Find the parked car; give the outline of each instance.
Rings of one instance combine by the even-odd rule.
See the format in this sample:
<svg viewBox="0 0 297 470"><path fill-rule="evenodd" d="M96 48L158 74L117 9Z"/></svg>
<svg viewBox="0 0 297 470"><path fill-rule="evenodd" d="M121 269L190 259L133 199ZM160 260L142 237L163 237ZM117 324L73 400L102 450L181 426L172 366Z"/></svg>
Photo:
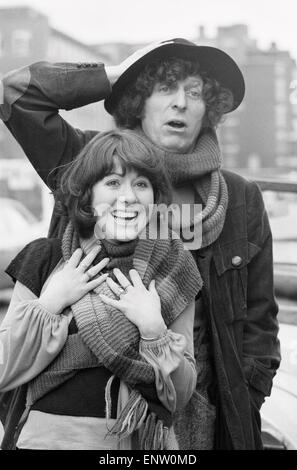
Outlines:
<svg viewBox="0 0 297 470"><path fill-rule="evenodd" d="M0 291L3 289L7 289L13 286L13 284L10 278L4 271L10 262L15 256L27 243L36 238L46 236L47 228L43 222L39 222L33 214L20 202L16 200L8 198L0 198L1 221L0 228Z"/></svg>

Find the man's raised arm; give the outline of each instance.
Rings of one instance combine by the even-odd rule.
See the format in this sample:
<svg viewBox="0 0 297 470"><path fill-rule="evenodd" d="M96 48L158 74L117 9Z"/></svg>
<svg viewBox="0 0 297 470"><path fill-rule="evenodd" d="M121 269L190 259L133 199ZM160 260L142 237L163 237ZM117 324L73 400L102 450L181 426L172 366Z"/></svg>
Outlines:
<svg viewBox="0 0 297 470"><path fill-rule="evenodd" d="M103 64L97 63L76 64L72 63L61 63L53 64L46 62L39 62L9 73L3 79L3 99L0 103L0 116L9 130L23 149L33 166L44 181L48 184L48 176L52 169L69 162L77 155L80 150L93 136L97 132L91 131L82 131L74 128L59 115L59 109L69 110L102 100L110 93L112 77L110 82ZM116 74L116 68L110 68L112 74Z"/></svg>
<svg viewBox="0 0 297 470"><path fill-rule="evenodd" d="M59 115L59 109L69 110L87 105L102 100L111 93L111 86L125 70L146 53L155 48L158 43L152 43L138 50L124 60L120 64L106 67L101 63L60 63L38 62L18 70L9 73L3 77L0 89L0 117L22 148L32 164L45 183L49 183L48 177L50 172L58 166L71 162L86 143L95 135L98 131L82 131L74 128Z"/></svg>

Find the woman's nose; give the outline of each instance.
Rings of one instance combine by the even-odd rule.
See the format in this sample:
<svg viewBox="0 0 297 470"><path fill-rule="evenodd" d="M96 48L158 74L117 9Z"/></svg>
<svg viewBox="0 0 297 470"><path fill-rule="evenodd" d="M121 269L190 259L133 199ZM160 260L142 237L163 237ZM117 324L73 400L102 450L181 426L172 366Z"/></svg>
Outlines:
<svg viewBox="0 0 297 470"><path fill-rule="evenodd" d="M130 184L129 184L122 186L122 190L119 199L122 202L132 203L136 201L137 199L134 189Z"/></svg>

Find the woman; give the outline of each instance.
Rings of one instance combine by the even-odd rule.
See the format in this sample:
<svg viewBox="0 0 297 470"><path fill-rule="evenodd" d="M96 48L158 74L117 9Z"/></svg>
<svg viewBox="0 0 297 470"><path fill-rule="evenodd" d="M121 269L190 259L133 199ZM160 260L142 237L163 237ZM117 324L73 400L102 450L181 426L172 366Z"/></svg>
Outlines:
<svg viewBox="0 0 297 470"><path fill-rule="evenodd" d="M95 136L63 174L57 195L60 206L66 210L70 220L61 239L39 239L28 245L12 262L7 271L17 282L8 312L2 324L0 333L4 348L4 363L0 367L1 391L9 391L27 382L26 407L18 427L15 446L22 449L101 449L130 448L150 449L177 448L172 426L172 413L186 405L195 389L196 377L193 342L194 299L201 287L200 275L190 254L184 250L181 241L169 233L168 239L150 238L150 233L158 233L159 218L155 214L154 205L170 202L170 188L160 163L145 144L143 138L130 131L113 131Z"/></svg>

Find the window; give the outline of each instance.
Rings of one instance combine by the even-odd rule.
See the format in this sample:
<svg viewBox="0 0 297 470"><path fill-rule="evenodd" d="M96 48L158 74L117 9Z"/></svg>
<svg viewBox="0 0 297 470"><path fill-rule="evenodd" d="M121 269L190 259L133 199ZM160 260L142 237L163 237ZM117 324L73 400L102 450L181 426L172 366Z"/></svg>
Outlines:
<svg viewBox="0 0 297 470"><path fill-rule="evenodd" d="M224 37L226 38L221 38L221 47L227 49L236 48L238 44L237 43L237 39L234 37Z"/></svg>
<svg viewBox="0 0 297 470"><path fill-rule="evenodd" d="M285 78L281 78L279 77L275 79L275 98L277 102L286 102L288 94L288 88L287 83Z"/></svg>
<svg viewBox="0 0 297 470"><path fill-rule="evenodd" d="M286 67L284 63L280 61L276 61L274 68L276 78L277 77L284 77L286 74Z"/></svg>
<svg viewBox="0 0 297 470"><path fill-rule="evenodd" d="M287 125L287 109L285 105L280 104L276 104L275 107L275 123L277 127L286 127Z"/></svg>
<svg viewBox="0 0 297 470"><path fill-rule="evenodd" d="M25 57L29 55L30 53L31 41L32 35L30 31L26 30L15 30L12 34L12 54L19 57Z"/></svg>

